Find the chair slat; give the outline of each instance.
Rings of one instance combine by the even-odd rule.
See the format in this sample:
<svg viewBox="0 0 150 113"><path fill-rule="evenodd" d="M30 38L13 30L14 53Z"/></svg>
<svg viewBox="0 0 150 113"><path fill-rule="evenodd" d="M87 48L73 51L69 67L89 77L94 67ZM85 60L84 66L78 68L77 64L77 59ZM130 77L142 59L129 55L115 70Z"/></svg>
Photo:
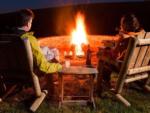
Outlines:
<svg viewBox="0 0 150 113"><path fill-rule="evenodd" d="M150 66L143 66L145 67L141 66L143 67L138 67L133 69L129 69L127 73L127 75L132 75L133 74L145 72L150 71Z"/></svg>
<svg viewBox="0 0 150 113"><path fill-rule="evenodd" d="M142 66L145 66L149 63L150 59L150 46L148 46L147 51L143 60ZM146 38L150 39L150 33L149 31L146 35ZM146 45L148 42L149 41L146 41Z"/></svg>
<svg viewBox="0 0 150 113"><path fill-rule="evenodd" d="M148 77L148 73L145 73L141 74L137 74L137 75L132 77L126 78L125 83L128 83L133 82L139 80L144 79Z"/></svg>
<svg viewBox="0 0 150 113"><path fill-rule="evenodd" d="M145 47L141 47L140 46L139 51L136 61L134 68L139 67L142 65L143 61L144 58L148 48L146 45Z"/></svg>

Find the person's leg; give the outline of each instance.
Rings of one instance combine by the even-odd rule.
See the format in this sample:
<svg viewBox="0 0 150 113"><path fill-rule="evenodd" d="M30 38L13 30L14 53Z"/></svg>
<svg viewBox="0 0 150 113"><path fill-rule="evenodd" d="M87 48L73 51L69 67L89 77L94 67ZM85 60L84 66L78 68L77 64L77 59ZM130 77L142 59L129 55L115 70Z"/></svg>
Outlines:
<svg viewBox="0 0 150 113"><path fill-rule="evenodd" d="M97 83L97 94L100 96L102 92L104 87L103 88L104 84L104 81L108 79L105 72L106 72L106 70L104 64L105 66L105 62L101 60L99 60L98 65L98 70L99 74L98 72Z"/></svg>
<svg viewBox="0 0 150 113"><path fill-rule="evenodd" d="M102 77L103 78L102 81L103 79L102 84L104 87L105 88L110 88L111 77L110 77L112 70L112 69L111 65L110 65L106 63L103 64Z"/></svg>

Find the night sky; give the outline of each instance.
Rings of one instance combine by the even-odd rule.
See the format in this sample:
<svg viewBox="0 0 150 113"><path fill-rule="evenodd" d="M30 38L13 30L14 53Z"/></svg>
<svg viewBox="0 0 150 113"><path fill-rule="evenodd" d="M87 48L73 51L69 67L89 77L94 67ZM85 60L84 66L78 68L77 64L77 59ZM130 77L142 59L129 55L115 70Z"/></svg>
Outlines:
<svg viewBox="0 0 150 113"><path fill-rule="evenodd" d="M121 2L140 2L145 0L0 0L1 1L0 6L0 13L4 13L16 11L16 10L25 8L38 9L45 8L56 7L68 5L83 4L99 3L113 3L118 2L116 3Z"/></svg>

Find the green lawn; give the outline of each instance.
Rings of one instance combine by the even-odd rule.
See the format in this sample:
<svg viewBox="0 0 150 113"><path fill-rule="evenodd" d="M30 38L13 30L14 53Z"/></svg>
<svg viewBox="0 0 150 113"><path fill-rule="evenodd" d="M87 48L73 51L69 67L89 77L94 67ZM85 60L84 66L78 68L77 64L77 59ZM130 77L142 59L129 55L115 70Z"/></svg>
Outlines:
<svg viewBox="0 0 150 113"><path fill-rule="evenodd" d="M59 105L50 103L50 101L44 101L39 108L36 113L150 113L150 93L148 93L137 90L129 89L131 90L127 90L123 93L125 93L125 97L131 102L131 107L125 107L122 103L118 101L109 93L103 93L102 98L96 97L95 96L96 108L95 110L90 109L90 107L89 106L85 106L75 105L69 106L65 105L60 109L58 109L58 106ZM17 102L8 100L4 102L1 102L0 105L0 113L30 113L27 109L27 105L23 102Z"/></svg>

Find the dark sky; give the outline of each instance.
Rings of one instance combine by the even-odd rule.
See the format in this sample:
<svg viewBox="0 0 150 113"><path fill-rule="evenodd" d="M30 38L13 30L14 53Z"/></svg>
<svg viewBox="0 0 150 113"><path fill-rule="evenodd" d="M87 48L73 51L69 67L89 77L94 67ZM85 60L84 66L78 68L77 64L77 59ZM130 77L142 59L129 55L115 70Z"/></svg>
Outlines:
<svg viewBox="0 0 150 113"><path fill-rule="evenodd" d="M98 3L107 3L122 2L136 2L145 1L143 0L0 0L0 13L3 13L12 12L19 9L26 8L37 9L44 8L55 7L67 5L78 4L83 4Z"/></svg>

